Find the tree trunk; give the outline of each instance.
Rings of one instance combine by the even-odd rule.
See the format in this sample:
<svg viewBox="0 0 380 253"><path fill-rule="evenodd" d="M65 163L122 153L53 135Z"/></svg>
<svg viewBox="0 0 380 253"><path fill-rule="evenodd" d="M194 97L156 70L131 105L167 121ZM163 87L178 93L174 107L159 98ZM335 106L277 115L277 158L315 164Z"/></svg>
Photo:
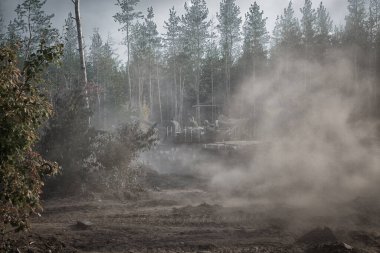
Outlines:
<svg viewBox="0 0 380 253"><path fill-rule="evenodd" d="M77 29L77 33L79 50L80 59L81 77L82 88L83 88L85 96L86 107L88 110L90 106L89 103L89 99L87 89L87 73L85 59L82 30L81 24L80 13L80 0L72 0L75 6L75 17ZM90 127L91 123L91 117L89 117L88 120L88 124Z"/></svg>
<svg viewBox="0 0 380 253"><path fill-rule="evenodd" d="M127 36L126 34L127 40L127 70L128 80L129 98L129 104L132 105L132 90L130 74L130 49L129 32L129 26L127 23Z"/></svg>
<svg viewBox="0 0 380 253"><path fill-rule="evenodd" d="M153 97L152 80L152 69L151 71L152 65L152 61L150 56L149 58L149 103L150 115L152 115L153 111Z"/></svg>
<svg viewBox="0 0 380 253"><path fill-rule="evenodd" d="M182 67L180 67L179 72L179 81L180 85L179 90L179 121L181 124L182 125L184 124L183 119L183 106L184 98L183 100L184 92L184 81L182 77Z"/></svg>
<svg viewBox="0 0 380 253"><path fill-rule="evenodd" d="M175 107L174 118L176 120L178 120L178 114L179 110L178 101L178 89L177 85L176 68L176 60L174 59L173 69L174 85L174 95L175 93L174 100L174 109Z"/></svg>
<svg viewBox="0 0 380 253"><path fill-rule="evenodd" d="M212 122L214 122L214 70L212 66L211 73L211 101L212 117Z"/></svg>
<svg viewBox="0 0 380 253"><path fill-rule="evenodd" d="M183 122L184 120L184 100L185 84L185 77L184 75L183 79L181 91L181 118Z"/></svg>
<svg viewBox="0 0 380 253"><path fill-rule="evenodd" d="M143 94L142 90L141 79L141 74L140 65L138 62L137 66L138 70L138 105L140 115L142 111L142 92Z"/></svg>
<svg viewBox="0 0 380 253"><path fill-rule="evenodd" d="M158 100L159 108L160 120L161 125L163 121L162 107L161 98L161 90L160 85L159 70L158 63L157 61L156 70L157 85L158 93Z"/></svg>
<svg viewBox="0 0 380 253"><path fill-rule="evenodd" d="M201 59L200 54L200 43L198 38L197 58L196 67L196 101L197 105L196 110L196 120L199 126L200 122L201 124L200 106L200 73L201 75L200 66L201 62L200 64Z"/></svg>

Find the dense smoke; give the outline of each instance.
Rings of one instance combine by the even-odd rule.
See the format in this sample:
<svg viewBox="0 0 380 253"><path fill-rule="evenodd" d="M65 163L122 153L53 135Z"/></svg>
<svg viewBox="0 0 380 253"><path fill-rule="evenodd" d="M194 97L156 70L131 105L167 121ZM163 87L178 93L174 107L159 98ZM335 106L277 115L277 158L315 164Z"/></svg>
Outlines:
<svg viewBox="0 0 380 253"><path fill-rule="evenodd" d="M261 142L248 168L237 165L227 168L218 164L209 167L214 175L211 182L211 187L227 199L241 198L251 203L285 204L292 206L314 208L333 203L346 203L360 197L364 197L376 192L376 188L379 182L380 166L378 152L375 145L370 140L374 140L377 123L370 120L367 113L372 97L372 80L367 76L359 77L355 72L355 66L346 56L346 51L331 51L323 64L282 57L268 75L260 78L255 77L245 83L235 98L235 107L240 108L242 103L258 108L259 120L256 124L256 139Z"/></svg>

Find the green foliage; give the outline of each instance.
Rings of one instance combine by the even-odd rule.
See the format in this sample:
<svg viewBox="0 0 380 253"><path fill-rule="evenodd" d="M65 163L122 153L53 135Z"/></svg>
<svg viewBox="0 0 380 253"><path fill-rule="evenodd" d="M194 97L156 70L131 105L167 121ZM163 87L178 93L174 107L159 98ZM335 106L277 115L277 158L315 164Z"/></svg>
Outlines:
<svg viewBox="0 0 380 253"><path fill-rule="evenodd" d="M57 164L45 160L37 153L33 152L33 146L38 138L38 129L41 125L52 113L52 108L48 100L35 86L40 82L42 73L48 64L58 59L62 51L61 45L50 47L41 44L40 49L30 55L29 60L25 63L23 72L17 68L17 51L8 47L0 47L0 163L0 228L2 232L9 226L22 230L28 227L28 219L31 214L38 213L41 209L39 198L43 184L44 175L54 175L58 168Z"/></svg>
<svg viewBox="0 0 380 253"><path fill-rule="evenodd" d="M81 160L88 155L89 136L88 124L87 120L91 112L85 107L85 96L81 88L77 89L69 90L56 95L54 99L54 115L45 126L43 130L44 133L39 143L39 150L44 156L51 160L57 161L62 166L64 173L69 168L78 170Z"/></svg>

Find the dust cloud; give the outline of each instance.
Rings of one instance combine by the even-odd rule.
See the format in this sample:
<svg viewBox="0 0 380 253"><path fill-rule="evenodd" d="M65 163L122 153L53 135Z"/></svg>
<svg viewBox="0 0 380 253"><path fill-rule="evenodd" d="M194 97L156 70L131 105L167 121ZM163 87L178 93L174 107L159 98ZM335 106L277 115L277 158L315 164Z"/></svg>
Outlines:
<svg viewBox="0 0 380 253"><path fill-rule="evenodd" d="M235 97L232 110L246 107L255 109L259 119L256 123L256 140L268 144L257 149L249 166L233 165L225 166L221 163L209 164L208 169L213 174L209 187L225 199L226 203L281 205L318 210L322 210L327 206L333 206L349 202L362 197L374 196L379 189L380 167L379 145L374 141L379 124L367 117L371 102L374 83L369 74L357 75L355 66L344 51L335 50L327 53L327 57L322 64L314 62L283 57L277 61L270 72L260 77L253 77L245 82Z"/></svg>

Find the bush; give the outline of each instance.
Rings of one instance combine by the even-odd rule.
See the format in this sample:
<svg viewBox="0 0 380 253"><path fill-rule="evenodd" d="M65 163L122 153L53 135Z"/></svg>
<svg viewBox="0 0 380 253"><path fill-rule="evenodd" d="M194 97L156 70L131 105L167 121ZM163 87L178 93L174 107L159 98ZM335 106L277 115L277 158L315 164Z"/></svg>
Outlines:
<svg viewBox="0 0 380 253"><path fill-rule="evenodd" d="M40 80L40 76L47 64L57 59L61 55L62 49L61 45L47 48L42 42L40 49L36 53L32 53L22 72L17 66L17 50L4 46L0 48L0 231L2 235L13 227L18 231L28 229L28 219L31 214L35 214L41 212L40 197L44 177L56 173L59 165L45 160L37 153L33 152L33 146L38 138L38 129L52 113L52 108L48 100L36 87Z"/></svg>
<svg viewBox="0 0 380 253"><path fill-rule="evenodd" d="M136 161L140 152L148 149L154 145L157 139L154 126L149 128L145 132L141 127L139 123L130 123L122 126L114 132L104 132L100 133L95 137L90 146L90 155L84 161L84 173L87 187L115 194L122 195L129 192L134 192L139 189L138 179L141 172L140 167Z"/></svg>
<svg viewBox="0 0 380 253"><path fill-rule="evenodd" d="M46 193L45 197L77 196L94 192L111 193L112 195L137 190L138 186L137 181L141 171L136 161L140 152L151 147L156 140L154 127L143 129L139 123L127 123L111 131L100 131L88 126L88 118L92 113L85 105L85 96L81 90L62 90L54 98L54 115L44 127L42 137L38 147L43 156L58 162L62 167L61 174L47 182Z"/></svg>
<svg viewBox="0 0 380 253"><path fill-rule="evenodd" d="M48 180L45 192L44 197L50 197L56 195L60 196L77 194L80 190L81 178L80 174L83 161L89 154L89 148L91 140L96 136L95 130L88 127L88 119L91 114L85 103L85 96L81 88L70 90L62 90L54 96L54 115L49 120L42 130L42 134L41 139L38 144L38 150L43 156L50 160L57 161L62 169L59 176Z"/></svg>

